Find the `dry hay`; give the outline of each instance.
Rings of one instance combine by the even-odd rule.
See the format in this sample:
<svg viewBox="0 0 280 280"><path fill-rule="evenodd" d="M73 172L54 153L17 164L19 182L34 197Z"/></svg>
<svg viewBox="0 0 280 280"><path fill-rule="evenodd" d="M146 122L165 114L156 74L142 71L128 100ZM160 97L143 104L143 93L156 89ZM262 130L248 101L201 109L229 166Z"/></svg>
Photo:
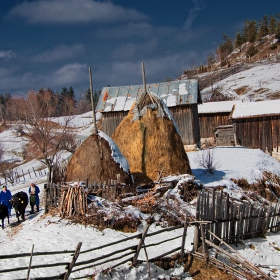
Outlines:
<svg viewBox="0 0 280 280"><path fill-rule="evenodd" d="M97 135L92 134L85 140L73 155L67 167L65 177L65 181L75 181L80 180L85 181L88 179L90 183L103 181L113 180L117 180L117 174L120 174L120 182L128 184L132 184L132 182L130 174L126 172L122 168L113 158L111 149L108 142L104 138Z"/></svg>
<svg viewBox="0 0 280 280"><path fill-rule="evenodd" d="M183 145L180 135L178 134L173 122L166 116L158 117L158 110L152 110L147 108L146 114L135 120L134 115L136 104L133 104L131 109L127 116L122 121L113 134L112 138L115 142L124 156L125 156L129 163L131 174L133 175L135 183L140 183L156 181L161 173L162 171L162 176L167 176L173 174L192 174L188 158Z"/></svg>

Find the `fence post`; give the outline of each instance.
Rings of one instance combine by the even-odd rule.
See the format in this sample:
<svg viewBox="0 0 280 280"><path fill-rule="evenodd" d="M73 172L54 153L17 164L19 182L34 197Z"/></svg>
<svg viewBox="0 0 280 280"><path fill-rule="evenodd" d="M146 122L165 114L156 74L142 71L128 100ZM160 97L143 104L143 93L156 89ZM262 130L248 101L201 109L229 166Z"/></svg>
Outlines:
<svg viewBox="0 0 280 280"><path fill-rule="evenodd" d="M187 225L188 221L188 215L186 211L184 226L182 241L181 250L181 255L183 258L184 254L185 242L186 238L188 223Z"/></svg>
<svg viewBox="0 0 280 280"><path fill-rule="evenodd" d="M135 254L133 258L132 265L135 266L136 266L138 257L141 249L142 247L146 236L149 228L151 224L151 221L149 220L148 219L147 224L142 234L142 236L140 241L137 247L136 253Z"/></svg>
<svg viewBox="0 0 280 280"><path fill-rule="evenodd" d="M82 246L82 242L79 242L76 248L76 250L73 256L73 258L71 262L68 267L68 269L63 278L63 280L67 280L69 277L74 266L77 259L79 255L81 246Z"/></svg>
<svg viewBox="0 0 280 280"><path fill-rule="evenodd" d="M32 260L34 245L33 243L32 248L30 258L28 270L26 280L30 279L29 278L30 271Z"/></svg>
<svg viewBox="0 0 280 280"><path fill-rule="evenodd" d="M47 192L48 188L48 184L44 184L44 202L45 214L48 213L48 204L47 206L48 198L48 190Z"/></svg>

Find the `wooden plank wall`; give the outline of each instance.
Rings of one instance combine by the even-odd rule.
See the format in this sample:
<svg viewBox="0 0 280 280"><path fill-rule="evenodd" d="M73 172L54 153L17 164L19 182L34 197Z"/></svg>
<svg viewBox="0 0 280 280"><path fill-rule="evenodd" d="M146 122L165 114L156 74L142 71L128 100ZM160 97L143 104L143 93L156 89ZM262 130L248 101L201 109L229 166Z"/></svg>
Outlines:
<svg viewBox="0 0 280 280"><path fill-rule="evenodd" d="M213 114L199 114L199 120L200 132L200 136L201 138L205 138L214 137L214 132L215 128L221 125L227 125L231 124L231 121L229 119L229 113L217 113Z"/></svg>
<svg viewBox="0 0 280 280"><path fill-rule="evenodd" d="M198 193L198 200L196 212L196 221L206 221L205 226L205 234L207 239L209 240L210 236L208 229L227 243L236 243L241 239L253 238L265 234L267 231L276 232L280 230L279 221L280 223L280 203L270 203L268 206L264 205L261 207L248 202L229 197L228 193L221 191L210 190L208 191L203 190ZM199 235L198 240L200 240L201 234L201 230L196 230ZM198 222L197 226L202 223Z"/></svg>
<svg viewBox="0 0 280 280"><path fill-rule="evenodd" d="M233 120L234 124L235 133L236 133L237 144L245 147L257 149L258 148L265 152L266 150L271 154L274 148L278 153L280 138L280 116L268 116L266 117L253 118Z"/></svg>
<svg viewBox="0 0 280 280"><path fill-rule="evenodd" d="M121 122L126 115L127 117L128 111L120 111L114 112L110 111L112 112L102 112L102 117L103 115L102 122L102 126L101 130L106 134L111 137L113 133L118 126Z"/></svg>
<svg viewBox="0 0 280 280"><path fill-rule="evenodd" d="M184 106L180 106L170 107L169 109L178 127L184 145L191 145L198 144L200 141L200 131L199 126L198 113L197 104L190 104L192 105Z"/></svg>

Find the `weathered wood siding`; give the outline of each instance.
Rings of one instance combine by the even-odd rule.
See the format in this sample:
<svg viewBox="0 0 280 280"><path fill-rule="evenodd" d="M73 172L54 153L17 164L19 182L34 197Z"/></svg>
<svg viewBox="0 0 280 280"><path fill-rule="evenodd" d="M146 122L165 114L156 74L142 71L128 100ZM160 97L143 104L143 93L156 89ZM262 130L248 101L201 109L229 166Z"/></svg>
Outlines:
<svg viewBox="0 0 280 280"><path fill-rule="evenodd" d="M219 126L224 125L228 125L232 123L230 119L229 121L229 112L225 113L201 114L198 115L199 120L200 132L200 136L201 138L205 138L214 137L214 130Z"/></svg>
<svg viewBox="0 0 280 280"><path fill-rule="evenodd" d="M184 145L192 145L200 143L200 134L199 125L197 104L193 104L188 106L182 106L170 107L169 109L178 127ZM128 112L120 111L116 112L110 111L112 112L102 112L102 121L101 130L108 135L111 136L124 117L127 116Z"/></svg>
<svg viewBox="0 0 280 280"><path fill-rule="evenodd" d="M102 126L101 130L106 134L111 137L113 133L125 116L127 116L127 115L129 111L119 111L115 112L111 111L112 112L102 112Z"/></svg>
<svg viewBox="0 0 280 280"><path fill-rule="evenodd" d="M215 136L216 146L233 146L235 145L235 141L234 134L233 126L230 127L222 128L220 128L218 127L215 132Z"/></svg>
<svg viewBox="0 0 280 280"><path fill-rule="evenodd" d="M274 147L278 152L278 148L280 139L280 116L268 116L264 117L258 117L242 119L235 119L233 120L237 143L239 145L250 148L258 148L264 151L272 152Z"/></svg>
<svg viewBox="0 0 280 280"><path fill-rule="evenodd" d="M191 104L193 105L186 106L182 106L170 107L169 109L178 127L184 145L191 145L198 144L200 141L200 131L199 126L198 113L197 104Z"/></svg>

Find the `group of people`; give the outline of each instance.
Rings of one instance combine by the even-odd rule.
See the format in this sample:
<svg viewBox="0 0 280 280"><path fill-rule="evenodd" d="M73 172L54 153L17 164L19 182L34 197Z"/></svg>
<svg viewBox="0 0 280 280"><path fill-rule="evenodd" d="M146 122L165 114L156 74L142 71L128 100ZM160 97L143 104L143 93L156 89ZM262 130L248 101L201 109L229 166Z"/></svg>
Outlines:
<svg viewBox="0 0 280 280"><path fill-rule="evenodd" d="M39 207L40 201L39 196L40 190L38 186L33 183L31 183L29 189L28 188L29 198L29 202L31 209L30 214L34 213L34 208L36 205L36 211L39 212ZM10 190L8 190L6 185L4 183L1 187L0 198L0 204L5 204L8 208L8 213L10 217L11 215L12 205L11 203L12 195Z"/></svg>

